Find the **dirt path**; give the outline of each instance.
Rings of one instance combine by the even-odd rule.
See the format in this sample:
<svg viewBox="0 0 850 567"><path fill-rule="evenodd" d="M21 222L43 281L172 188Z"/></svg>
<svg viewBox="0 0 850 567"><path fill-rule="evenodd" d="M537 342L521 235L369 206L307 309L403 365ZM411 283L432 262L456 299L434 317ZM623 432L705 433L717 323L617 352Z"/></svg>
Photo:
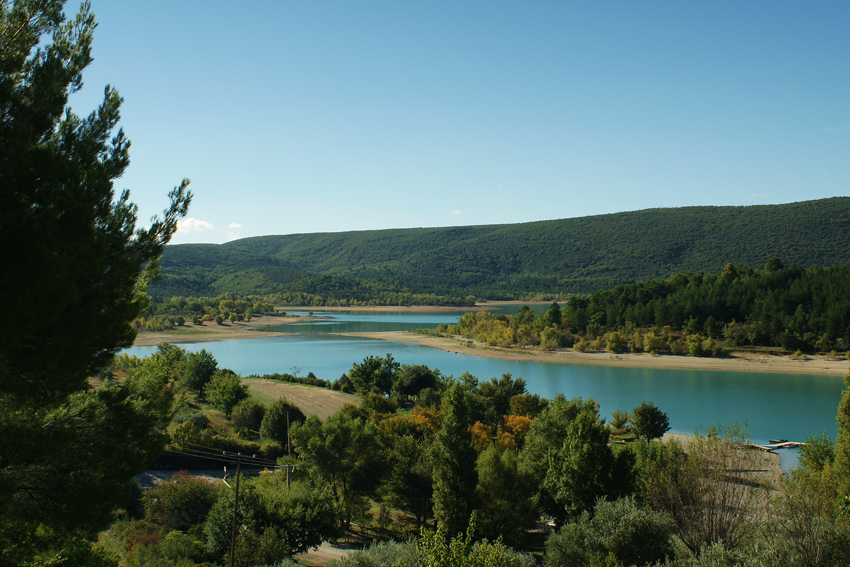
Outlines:
<svg viewBox="0 0 850 567"><path fill-rule="evenodd" d="M304 553L293 556L296 559L303 563L312 567L324 567L334 560L342 557L361 547L335 545L328 542L324 542L316 549L311 549Z"/></svg>

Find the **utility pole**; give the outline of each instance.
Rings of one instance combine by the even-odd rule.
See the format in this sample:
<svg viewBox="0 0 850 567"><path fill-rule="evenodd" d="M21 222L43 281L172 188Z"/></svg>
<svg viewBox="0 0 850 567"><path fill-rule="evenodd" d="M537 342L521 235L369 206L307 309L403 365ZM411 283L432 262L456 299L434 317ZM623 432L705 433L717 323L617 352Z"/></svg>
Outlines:
<svg viewBox="0 0 850 567"><path fill-rule="evenodd" d="M291 461L292 451L292 446L290 434L290 413L287 409L287 435L288 455ZM289 461L287 464L287 488L290 489L291 487L291 474L290 476L291 467Z"/></svg>
<svg viewBox="0 0 850 567"><path fill-rule="evenodd" d="M232 527L232 533L231 552L230 563L231 567L235 567L235 551L236 539L237 519L239 499L240 470L241 462L241 453L237 453L237 472L235 500Z"/></svg>

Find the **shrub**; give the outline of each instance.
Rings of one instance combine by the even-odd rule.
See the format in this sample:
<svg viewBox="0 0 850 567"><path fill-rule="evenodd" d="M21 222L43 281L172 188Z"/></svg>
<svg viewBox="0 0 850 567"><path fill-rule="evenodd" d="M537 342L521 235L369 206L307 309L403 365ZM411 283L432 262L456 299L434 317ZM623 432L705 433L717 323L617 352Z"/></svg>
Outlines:
<svg viewBox="0 0 850 567"><path fill-rule="evenodd" d="M630 412L623 410L615 410L611 413L612 417L610 424L613 430L623 430L628 422L630 418Z"/></svg>
<svg viewBox="0 0 850 567"><path fill-rule="evenodd" d="M402 543L391 541L376 543L363 550L356 551L329 563L329 567L381 567L391 565L397 567L420 567L415 543L410 542Z"/></svg>
<svg viewBox="0 0 850 567"><path fill-rule="evenodd" d="M203 523L211 508L218 498L218 490L215 485L199 477L188 475L185 470L176 473L167 481L161 482L145 492L143 499L146 520L158 523L172 529L186 530L192 527Z"/></svg>
<svg viewBox="0 0 850 567"><path fill-rule="evenodd" d="M592 517L586 512L575 522L567 524L559 531L551 534L546 543L546 553L544 565L550 567L584 567L594 560L615 559L625 565L639 565L652 564L673 555L673 550L670 539L673 529L673 522L668 515L639 506L630 496L611 502L599 500L594 508Z"/></svg>
<svg viewBox="0 0 850 567"><path fill-rule="evenodd" d="M174 422L180 424L187 422L191 422L199 431L202 431L208 427L210 423L209 418L202 412L186 412L180 413L175 417Z"/></svg>
<svg viewBox="0 0 850 567"><path fill-rule="evenodd" d="M245 399L238 403L233 409L231 413L231 420L240 435L245 435L251 433L258 433L262 422L266 412L266 408L254 400L250 399Z"/></svg>
<svg viewBox="0 0 850 567"><path fill-rule="evenodd" d="M620 332L616 331L612 331L606 334L606 341L609 351L614 352L620 352L626 349L627 344L624 336Z"/></svg>
<svg viewBox="0 0 850 567"><path fill-rule="evenodd" d="M284 446L288 444L288 435L287 414L289 414L289 424L299 423L303 423L306 418L302 411L296 406L284 398L280 398L269 408L262 420L260 428L260 437L271 439L280 443Z"/></svg>

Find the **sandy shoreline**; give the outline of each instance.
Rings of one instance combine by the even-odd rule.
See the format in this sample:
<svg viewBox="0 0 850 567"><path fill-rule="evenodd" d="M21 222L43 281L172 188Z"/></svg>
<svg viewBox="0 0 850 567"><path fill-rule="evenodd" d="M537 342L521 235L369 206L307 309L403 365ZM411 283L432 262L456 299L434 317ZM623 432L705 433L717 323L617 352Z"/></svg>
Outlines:
<svg viewBox="0 0 850 567"><path fill-rule="evenodd" d="M734 353L726 358L702 358L686 356L598 352L578 352L568 349L550 352L530 349L490 347L481 345L467 346L467 340L459 338L435 337L400 331L383 332L344 333L345 335L422 345L460 354L506 360L529 361L562 364L614 366L623 367L670 369L792 373L830 375L842 377L848 372L848 360L827 360L821 355L811 357L807 360L792 360L784 356L744 353Z"/></svg>
<svg viewBox="0 0 850 567"><path fill-rule="evenodd" d="M808 356L806 360L793 360L786 356L744 352L734 352L727 358L704 358L679 355L653 355L642 353L578 352L568 348L552 352L534 349L488 347L482 344L474 344L470 347L467 340L459 337L435 337L400 331L379 332L342 333L351 336L416 344L459 354L505 360L529 361L562 364L689 370L702 370L812 374L842 377L849 371L847 359L829 360L823 355ZM185 324L181 331L201 331L197 333L183 333L179 331L155 332L143 331L138 334L133 346L150 346L165 342L174 343L201 342L281 336L289 333L264 331L260 329L307 321L309 317L296 317L276 315L265 315L246 322L227 323L222 326L208 320L199 326L189 323ZM470 311L471 307L396 306L358 307L292 307L291 311L316 311L409 312L442 310L447 311ZM495 308L512 303L523 304L527 302L478 303L477 309Z"/></svg>
<svg viewBox="0 0 850 567"><path fill-rule="evenodd" d="M308 306L302 307L284 307L278 308L282 311L288 311L299 312L303 311L326 312L348 311L369 312L402 312L407 311L411 312L424 311L445 311L449 312L468 311L492 309L497 309L504 306L513 305L521 305L526 304L531 305L538 302L507 302L480 303L476 303L475 306L433 306L423 305L401 306L326 306L312 307Z"/></svg>
<svg viewBox="0 0 850 567"><path fill-rule="evenodd" d="M284 332L261 331L262 328L275 327L297 322L310 321L310 317L293 317L282 315L265 315L255 317L249 322L226 323L219 325L212 321L207 321L198 326L188 322L182 327L171 331L139 331L132 346L153 346L163 342L175 343L196 342L206 342L224 340L279 336L289 334ZM536 302L507 302L479 303L474 306L430 306L426 305L406 306L334 306L326 307L298 306L280 307L278 312L342 312L346 311L363 312L412 312L431 311L460 312L478 310L495 309L505 305L522 304L532 304Z"/></svg>
<svg viewBox="0 0 850 567"><path fill-rule="evenodd" d="M158 332L152 331L140 331L132 346L153 346L163 342L173 343L196 342L206 342L223 340L259 338L285 335L289 333L262 331L258 329L279 326L298 321L304 322L306 318L300 317L272 316L262 316L253 318L248 322L227 323L223 325L219 325L212 321L207 321L200 325L195 325L188 321L183 327L173 331ZM194 334L190 331L199 331Z"/></svg>

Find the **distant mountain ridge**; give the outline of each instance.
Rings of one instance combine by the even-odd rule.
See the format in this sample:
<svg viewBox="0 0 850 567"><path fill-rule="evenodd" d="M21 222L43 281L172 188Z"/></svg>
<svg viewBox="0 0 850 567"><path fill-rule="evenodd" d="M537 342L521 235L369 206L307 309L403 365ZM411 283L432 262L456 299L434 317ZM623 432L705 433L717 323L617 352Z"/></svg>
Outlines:
<svg viewBox="0 0 850 567"><path fill-rule="evenodd" d="M850 263L850 196L787 204L715 207L708 206L645 210L568 219L484 226L399 229L254 237L216 245L175 245L166 247L162 260L163 281L150 288L154 295L214 295L222 293L259 294L298 291L321 294L340 293L347 287L497 298L533 293L589 292L681 272L719 272L728 261L760 268L774 255L786 264L830 266Z"/></svg>

